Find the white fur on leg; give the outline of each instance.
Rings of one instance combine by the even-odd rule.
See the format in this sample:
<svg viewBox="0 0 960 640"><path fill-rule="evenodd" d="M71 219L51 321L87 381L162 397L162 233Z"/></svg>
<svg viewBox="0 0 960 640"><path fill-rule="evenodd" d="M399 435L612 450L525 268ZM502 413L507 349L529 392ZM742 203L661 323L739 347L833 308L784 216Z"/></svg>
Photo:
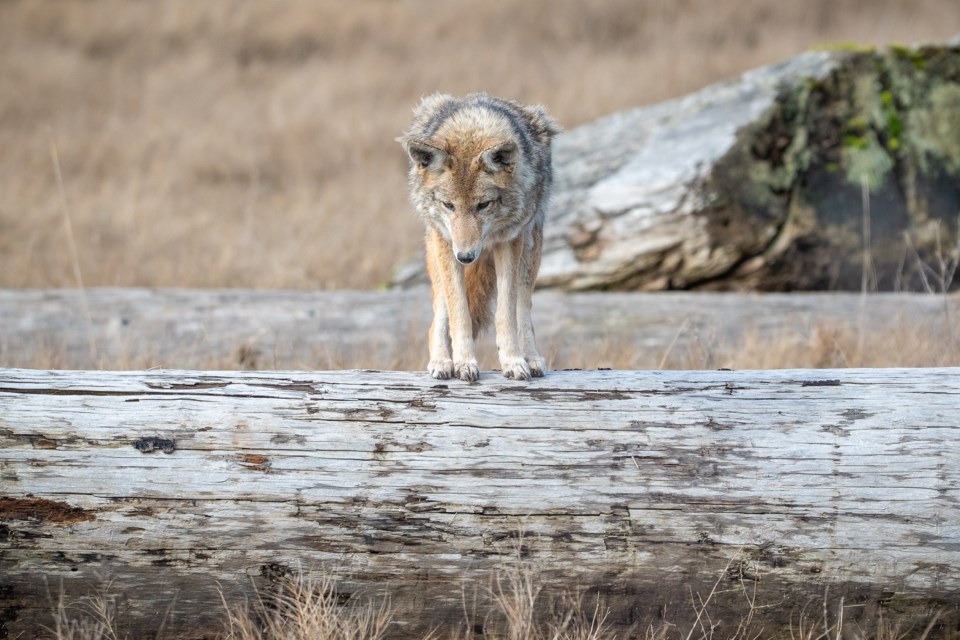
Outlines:
<svg viewBox="0 0 960 640"><path fill-rule="evenodd" d="M452 350L453 370L456 376L460 379L467 382L476 382L479 378L479 367L475 356L472 323L465 286L463 267L458 263L454 263L449 277L446 282L446 303L448 315L450 341Z"/></svg>
<svg viewBox="0 0 960 640"><path fill-rule="evenodd" d="M511 358L501 358L500 361L503 375L507 378L517 380L530 380L532 375L532 371L527 361L522 357L513 357Z"/></svg>
<svg viewBox="0 0 960 640"><path fill-rule="evenodd" d="M479 367L477 361L473 358L472 360L458 361L454 363L457 377L461 380L467 382L476 382L479 378Z"/></svg>
<svg viewBox="0 0 960 640"><path fill-rule="evenodd" d="M519 347L517 316L517 297L519 260L523 245L523 236L517 239L496 245L494 249L494 254L497 282L496 339L502 372L505 377L520 380L530 380L531 370Z"/></svg>
<svg viewBox="0 0 960 640"><path fill-rule="evenodd" d="M546 364L544 359L539 354L535 355L528 355L524 357L529 367L532 377L543 377L547 370Z"/></svg>
<svg viewBox="0 0 960 640"><path fill-rule="evenodd" d="M545 360L539 353L537 348L532 320L532 290L531 277L521 278L517 295L517 322L519 337L520 349L529 367L532 377L543 377L547 370Z"/></svg>
<svg viewBox="0 0 960 640"><path fill-rule="evenodd" d="M431 359L428 364L428 371L433 379L444 380L451 378L454 373L454 365L453 360L448 357L446 358Z"/></svg>
<svg viewBox="0 0 960 640"><path fill-rule="evenodd" d="M430 329L429 338L429 347L430 359L427 366L428 371L433 378L444 380L454 376L454 364L450 354L449 321L445 297L442 292L434 292L433 301L433 318Z"/></svg>

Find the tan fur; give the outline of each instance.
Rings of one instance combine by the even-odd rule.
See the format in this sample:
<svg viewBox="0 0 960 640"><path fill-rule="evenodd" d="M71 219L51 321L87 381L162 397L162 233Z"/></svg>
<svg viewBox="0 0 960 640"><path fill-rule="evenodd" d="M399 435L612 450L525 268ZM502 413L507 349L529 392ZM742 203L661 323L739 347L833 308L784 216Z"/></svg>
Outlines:
<svg viewBox="0 0 960 640"><path fill-rule="evenodd" d="M545 364L536 347L531 317L532 292L540 262L543 224L551 180L551 139L560 129L542 107L524 105L476 93L459 100L440 94L423 99L406 134L399 139L410 155L410 196L426 227L426 263L432 286L434 318L430 331L430 374L437 379L455 376L473 382L480 376L473 343L490 319L492 303L496 298L495 327L502 372L508 378L524 379L545 374Z"/></svg>
<svg viewBox="0 0 960 640"><path fill-rule="evenodd" d="M474 340L478 338L481 333L489 324L491 317L491 310L492 304L496 297L496 277L493 258L489 253L483 253L477 262L465 267L465 274L467 298L472 324Z"/></svg>

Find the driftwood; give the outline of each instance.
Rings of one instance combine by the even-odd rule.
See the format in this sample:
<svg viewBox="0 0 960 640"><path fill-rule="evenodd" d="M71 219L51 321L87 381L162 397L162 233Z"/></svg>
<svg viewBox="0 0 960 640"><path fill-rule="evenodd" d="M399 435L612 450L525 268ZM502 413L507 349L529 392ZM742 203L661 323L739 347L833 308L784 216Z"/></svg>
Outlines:
<svg viewBox="0 0 960 640"><path fill-rule="evenodd" d="M341 596L389 591L398 621L393 634L402 637L463 619L463 597L516 555L518 530L524 531L520 555L551 588L591 587L612 610L607 622L623 630L666 607L676 615L717 579L758 594L758 615L784 624L807 595L822 601L825 588L848 603L847 620L859 619L871 607L945 607L949 614L960 602L960 369L920 369L747 372L558 372L531 383L516 383L486 372L478 384L434 381L421 374L374 372L58 372L0 369L0 637L33 637L48 617L48 591L87 595L109 579L137 636L158 623L168 603L177 598L167 629L208 638L219 625L218 582L229 602L287 572L327 570L341 577ZM717 605L711 619L729 636L743 612Z"/></svg>
<svg viewBox="0 0 960 640"><path fill-rule="evenodd" d="M0 290L0 367L103 369L189 368L194 369L323 369L362 368L418 370L425 366L427 349L425 339L431 315L427 290L375 292L309 292L232 290L108 289L73 290ZM873 294L866 296L838 293L748 294L702 292L622 293L564 293L542 290L534 295L534 316L538 340L552 368L618 366L607 359L612 352L633 352L633 360L619 363L619 368L716 368L730 365L708 353L719 349L734 350L747 339L806 340L820 328L872 335L897 329L955 340L960 297L919 294ZM493 365L492 337L486 335L481 344L489 349L482 361Z"/></svg>
<svg viewBox="0 0 960 640"><path fill-rule="evenodd" d="M767 290L859 290L863 284L883 290L947 290L960 284L954 276L960 257L957 203L960 199L960 151L956 133L960 127L960 46L956 44L908 49L808 52L773 66L758 68L680 99L614 114L559 135L554 149L555 181L553 204L547 218L540 286L579 290L750 289ZM395 284L425 281L422 260L399 269Z"/></svg>

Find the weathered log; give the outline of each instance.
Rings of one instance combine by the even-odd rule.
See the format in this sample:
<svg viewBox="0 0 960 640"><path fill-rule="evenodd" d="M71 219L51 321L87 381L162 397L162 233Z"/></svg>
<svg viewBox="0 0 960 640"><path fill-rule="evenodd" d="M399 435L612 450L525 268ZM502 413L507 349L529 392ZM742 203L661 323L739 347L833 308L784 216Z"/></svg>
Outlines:
<svg viewBox="0 0 960 640"><path fill-rule="evenodd" d="M440 383L420 374L375 372L60 372L0 369L0 636L32 638L48 611L47 589L89 594L105 576L124 602L136 636L156 624L175 594L176 606L167 628L209 638L219 623L218 582L229 601L285 571L325 569L343 577L342 593L389 591L398 620L397 637L462 619L461 584L481 581L513 554L517 529L525 530L523 553L546 581L558 587L592 586L611 608L610 624L624 628L665 605L675 612L688 606L690 593L724 575L758 585L760 602L779 603L756 614L785 623L798 596L845 595L848 603L958 607L960 594L960 369L739 372L559 372L527 384L485 373L478 384ZM741 612L720 608L711 619L735 626Z"/></svg>
<svg viewBox="0 0 960 640"><path fill-rule="evenodd" d="M554 145L555 193L545 229L544 256L538 286L576 290L749 289L768 290L859 290L863 284L883 290L951 289L960 284L953 276L960 258L958 218L960 186L960 46L953 44L910 49L808 52L777 65L755 69L734 80L714 85L680 99L618 113L561 134ZM395 284L425 281L422 259L397 271Z"/></svg>
<svg viewBox="0 0 960 640"><path fill-rule="evenodd" d="M431 313L427 290L375 292L316 292L228 290L114 289L85 290L0 290L0 367L83 369L211 368L330 369L348 368L421 369L426 365L426 335ZM635 359L619 368L693 367L702 368L729 366L724 362L690 356L704 345L710 350L734 350L748 338L767 340L785 336L806 337L820 328L872 335L899 327L956 340L955 318L960 317L960 297L955 295L806 293L802 294L742 294L709 292L613 293L574 293L539 291L533 299L538 340L551 368L611 367L606 358L611 349L634 352ZM483 338L485 363L497 362L490 350L492 337Z"/></svg>

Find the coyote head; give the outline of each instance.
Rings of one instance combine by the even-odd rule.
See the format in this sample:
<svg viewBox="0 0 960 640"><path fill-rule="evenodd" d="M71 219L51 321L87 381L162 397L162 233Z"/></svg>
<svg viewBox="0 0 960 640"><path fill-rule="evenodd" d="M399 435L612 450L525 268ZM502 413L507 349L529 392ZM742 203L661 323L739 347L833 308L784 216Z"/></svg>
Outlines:
<svg viewBox="0 0 960 640"><path fill-rule="evenodd" d="M401 140L412 162L417 185L415 198L422 215L450 241L456 259L463 264L469 264L478 258L489 235L510 226L515 220L511 204L516 199L514 175L520 152L516 141L508 139L466 137L468 138L431 140L407 139Z"/></svg>

